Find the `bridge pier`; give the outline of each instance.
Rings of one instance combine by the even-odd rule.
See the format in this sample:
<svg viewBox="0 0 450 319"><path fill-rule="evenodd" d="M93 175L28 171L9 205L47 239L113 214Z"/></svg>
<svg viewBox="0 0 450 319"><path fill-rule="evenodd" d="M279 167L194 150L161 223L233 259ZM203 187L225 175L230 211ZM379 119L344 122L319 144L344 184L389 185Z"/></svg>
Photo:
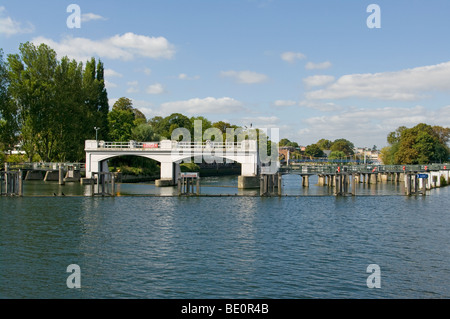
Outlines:
<svg viewBox="0 0 450 319"><path fill-rule="evenodd" d="M302 187L309 187L309 175L301 175L302 181Z"/></svg>
<svg viewBox="0 0 450 319"><path fill-rule="evenodd" d="M325 175L321 175L323 174L319 175L318 176L318 186L324 186L326 185L325 180Z"/></svg>

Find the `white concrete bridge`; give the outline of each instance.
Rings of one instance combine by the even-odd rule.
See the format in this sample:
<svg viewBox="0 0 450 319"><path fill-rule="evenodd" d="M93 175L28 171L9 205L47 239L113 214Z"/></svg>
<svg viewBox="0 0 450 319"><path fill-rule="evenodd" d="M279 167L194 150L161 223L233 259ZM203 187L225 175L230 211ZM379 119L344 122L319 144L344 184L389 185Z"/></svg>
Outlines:
<svg viewBox="0 0 450 319"><path fill-rule="evenodd" d="M139 156L151 159L160 162L160 180L155 181L157 186L168 186L175 185L180 172L180 164L184 159L190 162L193 157L195 162L200 164L203 160L208 163L215 161L224 162L237 162L241 164L241 175L239 178L239 188L247 188L252 184L259 183L258 175L259 173L259 162L257 141L253 140L247 140L237 143L229 143L207 142L203 143L191 142L180 142L168 140L164 140L159 142L110 142L90 140L85 140L86 162L86 177L91 178L93 173L108 172L108 168L107 161L113 157L129 155L135 156Z"/></svg>

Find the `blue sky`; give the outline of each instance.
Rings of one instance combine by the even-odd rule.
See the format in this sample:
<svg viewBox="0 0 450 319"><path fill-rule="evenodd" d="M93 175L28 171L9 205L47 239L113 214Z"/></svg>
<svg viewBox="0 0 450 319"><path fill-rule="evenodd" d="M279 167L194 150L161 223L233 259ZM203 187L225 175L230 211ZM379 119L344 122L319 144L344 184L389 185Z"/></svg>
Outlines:
<svg viewBox="0 0 450 319"><path fill-rule="evenodd" d="M93 55L105 63L108 94L111 106L120 97L127 97L149 118L157 115L166 116L176 111L191 116L202 115L213 121L224 120L235 124L266 128L279 128L279 134L303 145L311 144L322 138L330 139L345 138L362 147L385 146L387 134L401 125L411 127L421 122L435 125L450 126L450 1L384 1L338 0L307 1L295 0L227 0L103 1L0 1L0 46L6 54L18 52L19 44L27 41L49 44L61 57L65 55L83 62ZM81 7L81 28L69 28L66 22L71 13L65 9L72 3ZM367 19L372 13L366 10L371 3L380 7L381 28L368 28Z"/></svg>

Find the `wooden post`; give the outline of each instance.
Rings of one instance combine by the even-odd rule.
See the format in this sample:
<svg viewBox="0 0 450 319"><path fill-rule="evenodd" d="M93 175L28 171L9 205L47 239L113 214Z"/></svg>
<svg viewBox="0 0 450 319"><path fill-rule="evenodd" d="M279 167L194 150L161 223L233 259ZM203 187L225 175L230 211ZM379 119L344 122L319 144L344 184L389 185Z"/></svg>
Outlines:
<svg viewBox="0 0 450 319"><path fill-rule="evenodd" d="M62 165L62 163L59 163L59 185L63 185L65 184L64 179L64 171Z"/></svg>
<svg viewBox="0 0 450 319"><path fill-rule="evenodd" d="M115 174L113 173L111 173L111 196L115 196Z"/></svg>
<svg viewBox="0 0 450 319"><path fill-rule="evenodd" d="M196 192L197 196L200 195L200 177L197 177L196 184Z"/></svg>
<svg viewBox="0 0 450 319"><path fill-rule="evenodd" d="M90 182L91 190L91 196L94 196L95 190L95 180L93 177Z"/></svg>
<svg viewBox="0 0 450 319"><path fill-rule="evenodd" d="M418 184L418 180L417 173L415 173L414 176L414 192L417 196L419 185Z"/></svg>
<svg viewBox="0 0 450 319"><path fill-rule="evenodd" d="M422 195L425 196L426 194L426 187L428 178L423 178L422 181Z"/></svg>
<svg viewBox="0 0 450 319"><path fill-rule="evenodd" d="M355 196L356 196L356 174L352 174L351 176L351 180L352 186L351 184L352 191L352 195Z"/></svg>
<svg viewBox="0 0 450 319"><path fill-rule="evenodd" d="M5 194L7 195L9 191L9 178L8 173L9 169L8 164L7 162L4 163L5 171L4 177L5 185Z"/></svg>
<svg viewBox="0 0 450 319"><path fill-rule="evenodd" d="M411 195L411 176L408 172L406 175L405 173L406 181L406 195L409 196Z"/></svg>
<svg viewBox="0 0 450 319"><path fill-rule="evenodd" d="M18 196L23 196L23 174L22 170L19 170L18 175Z"/></svg>
<svg viewBox="0 0 450 319"><path fill-rule="evenodd" d="M278 177L278 196L281 196L282 194L282 176L279 172Z"/></svg>

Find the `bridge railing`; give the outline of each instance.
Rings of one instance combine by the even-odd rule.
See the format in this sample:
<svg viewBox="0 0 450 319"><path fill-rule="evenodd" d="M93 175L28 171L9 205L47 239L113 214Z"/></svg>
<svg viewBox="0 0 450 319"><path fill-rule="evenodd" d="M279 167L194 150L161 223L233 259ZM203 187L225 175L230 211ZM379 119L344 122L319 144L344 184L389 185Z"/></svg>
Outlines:
<svg viewBox="0 0 450 319"><path fill-rule="evenodd" d="M337 172L339 167L341 171L353 172L358 173L391 173L398 172L396 173L407 172L424 171L428 170L432 171L441 170L450 170L450 165L446 164L438 164L416 165L377 165L365 164L363 165L298 165L282 166L280 171L291 171L299 173L310 174L332 174Z"/></svg>
<svg viewBox="0 0 450 319"><path fill-rule="evenodd" d="M165 140L158 142L142 142L130 141L126 142L86 141L86 149L118 150L126 150L130 149L137 150L166 149L178 150L193 149L212 149L235 150L252 150L256 151L256 141L230 142L215 142L211 141L201 142L182 142Z"/></svg>
<svg viewBox="0 0 450 319"><path fill-rule="evenodd" d="M83 163L65 163L43 162L28 162L26 163L8 163L8 170L14 171L19 170L57 170L61 167L66 170L81 170L79 171L85 170L87 164Z"/></svg>

